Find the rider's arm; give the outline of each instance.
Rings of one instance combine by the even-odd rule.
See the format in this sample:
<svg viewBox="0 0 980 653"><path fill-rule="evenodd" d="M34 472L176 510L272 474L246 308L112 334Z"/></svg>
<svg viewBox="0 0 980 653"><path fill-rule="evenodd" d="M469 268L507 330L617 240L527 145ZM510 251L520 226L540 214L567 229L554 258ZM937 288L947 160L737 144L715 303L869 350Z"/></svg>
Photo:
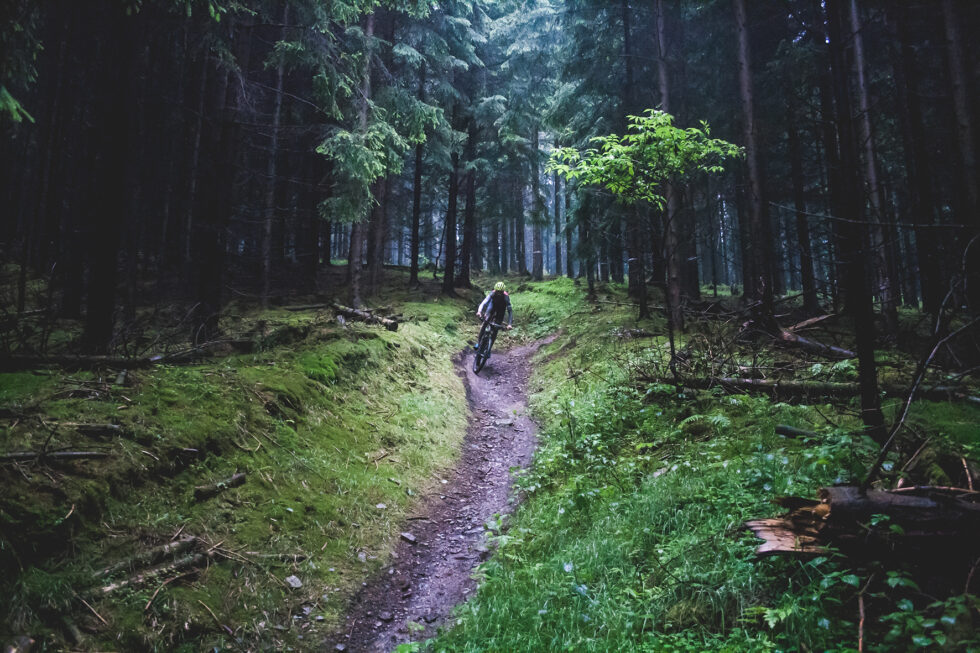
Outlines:
<svg viewBox="0 0 980 653"><path fill-rule="evenodd" d="M492 294L491 292L487 296L479 306L477 311L477 315L483 314L486 308L490 301Z"/></svg>
<svg viewBox="0 0 980 653"><path fill-rule="evenodd" d="M513 313L510 299L508 294L507 298L506 309L508 322L508 326L512 326L513 317Z"/></svg>

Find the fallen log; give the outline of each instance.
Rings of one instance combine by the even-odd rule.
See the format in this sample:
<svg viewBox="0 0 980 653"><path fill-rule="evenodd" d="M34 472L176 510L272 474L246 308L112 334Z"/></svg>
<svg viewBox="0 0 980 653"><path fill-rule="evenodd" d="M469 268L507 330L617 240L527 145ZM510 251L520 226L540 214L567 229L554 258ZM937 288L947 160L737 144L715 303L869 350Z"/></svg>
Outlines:
<svg viewBox="0 0 980 653"><path fill-rule="evenodd" d="M791 332L795 332L831 318L837 317L837 314L826 314L820 316L809 318L786 328L785 330Z"/></svg>
<svg viewBox="0 0 980 653"><path fill-rule="evenodd" d="M109 576L124 570L133 570L159 563L166 558L179 555L191 549L198 542L198 538L194 536L186 536L176 541L167 543L138 553L132 556L93 573L94 578Z"/></svg>
<svg viewBox="0 0 980 653"><path fill-rule="evenodd" d="M380 324L390 331L396 331L398 327L398 322L394 320L376 315L368 311L347 307L333 302L331 306L337 313L351 319L362 321L371 324Z"/></svg>
<svg viewBox="0 0 980 653"><path fill-rule="evenodd" d="M228 488L240 486L246 481L246 473L236 473L230 477L209 485L200 486L196 486L194 490L194 498L199 501L208 499L218 494Z"/></svg>
<svg viewBox="0 0 980 653"><path fill-rule="evenodd" d="M288 306L283 307L283 310L294 312L299 312L313 310L320 310L329 308L333 305L326 303L317 303L315 304Z"/></svg>
<svg viewBox="0 0 980 653"><path fill-rule="evenodd" d="M910 555L933 552L950 562L969 559L976 554L980 528L980 493L960 488L917 488L918 492L867 490L854 486L820 488L817 501L798 497L783 498L777 501L791 511L780 518L748 521L745 526L764 542L756 550L757 556L776 555L803 556L821 554L830 546L852 556Z"/></svg>
<svg viewBox="0 0 980 653"><path fill-rule="evenodd" d="M81 459L104 458L109 457L110 454L106 452L84 451L67 451L41 452L25 451L23 452L13 452L0 454L0 462L10 462L29 461L39 459Z"/></svg>
<svg viewBox="0 0 980 653"><path fill-rule="evenodd" d="M99 588L97 594L107 595L126 587L138 586L164 575L168 575L188 569L202 567L213 557L211 553L197 553L185 556L172 562L156 566L114 583Z"/></svg>
<svg viewBox="0 0 980 653"><path fill-rule="evenodd" d="M729 392L744 393L756 392L769 395L779 399L793 399L826 397L847 398L859 395L859 387L858 383L800 381L728 377L681 377L680 385L695 389L708 389L719 386ZM918 398L936 401L961 401L980 404L980 397L965 393L962 388L950 386L922 386L917 393ZM908 387L895 384L881 384L880 389L886 396L904 398L908 392ZM644 377L639 380L646 383L675 384L674 379L665 377Z"/></svg>
<svg viewBox="0 0 980 653"><path fill-rule="evenodd" d="M305 561L309 556L305 554L275 553L264 553L252 551L247 551L243 553L250 558L261 560L269 560L287 563L296 563Z"/></svg>
<svg viewBox="0 0 980 653"><path fill-rule="evenodd" d="M777 341L785 345L790 345L797 346L807 351L830 358L841 359L848 359L855 358L856 354L852 351L831 345L827 345L811 339L805 338L785 329L782 329L773 335Z"/></svg>

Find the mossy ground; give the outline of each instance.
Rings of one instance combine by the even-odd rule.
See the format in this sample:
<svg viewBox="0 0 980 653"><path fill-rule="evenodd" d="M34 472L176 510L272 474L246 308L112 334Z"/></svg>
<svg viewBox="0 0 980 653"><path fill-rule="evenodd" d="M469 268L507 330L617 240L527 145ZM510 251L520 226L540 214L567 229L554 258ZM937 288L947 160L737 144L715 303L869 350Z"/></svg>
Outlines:
<svg viewBox="0 0 980 653"><path fill-rule="evenodd" d="M119 386L115 374L47 371L0 374L0 406L15 416L2 422L4 450L73 448L109 452L107 459L0 467L5 490L0 501L0 552L5 634L29 633L41 641L40 650L57 650L66 639L62 616L69 615L87 639L79 648L125 650L200 650L207 647L315 649L339 623L350 594L384 562L400 524L441 468L451 464L465 429L465 395L452 358L476 333L475 307L483 295L478 289L445 299L434 285L408 292L402 273L392 272L392 284L374 301L406 316L396 334L354 323L342 328L329 315L231 307L225 329L258 337L259 352L134 372ZM775 515L774 496L811 496L818 486L861 478L875 447L860 436L854 404L801 405L715 392L676 393L670 384L639 383L637 377L662 375L669 351L662 316L639 322L622 286L602 285L593 299L569 279L535 283L509 278L517 328L499 342L530 340L558 330L562 335L539 353L531 406L542 427L540 452L520 483L526 500L505 531L494 531L499 548L479 572L484 581L477 598L459 610L457 626L429 645L440 651L847 650L855 638L856 593L879 573L866 595L869 606L886 624L872 631L874 648L903 649L946 638L971 651L972 595L934 605L911 589L906 571L858 569L832 557L804 562L754 559L755 541L739 528L746 519ZM888 462L890 483L922 437L931 442L910 474L942 481L950 454L977 457L979 411L966 405L919 402L910 417L912 434ZM200 536L217 555L207 569L178 578L174 575L99 599L91 572L179 534ZM730 364L801 371L794 354L750 342L738 345ZM718 338L721 320L703 319L677 338L677 348L704 360ZM848 381L856 373L852 364L806 363L807 378ZM248 481L207 501L194 500L194 487L225 479L240 470ZM63 422L104 422L124 426L124 436L81 436ZM906 379L914 360L898 350L882 350L883 373ZM774 434L777 422L815 430L818 437L792 440ZM847 325L836 324L820 337L841 338ZM921 319L905 315L911 332L925 328ZM304 583L294 590L283 581L292 574ZM75 597L86 597L105 625ZM302 555L302 561L267 556Z"/></svg>
<svg viewBox="0 0 980 653"><path fill-rule="evenodd" d="M970 632L976 598L950 586L951 599L938 602L912 588L916 567L853 566L835 555L808 561L754 558L757 540L740 527L746 520L773 516L783 511L771 501L778 496L812 497L819 486L860 481L877 449L860 432L857 408L851 402L815 405L776 402L764 397L688 391L679 397L672 386L637 382L637 376L663 369L668 350L661 317L638 323L621 286L604 286L594 302L587 301L581 288L562 282L527 285L521 297L552 328L562 328L562 336L541 352L532 386L532 409L542 426L541 443L532 468L518 482L526 498L507 529L495 532L498 551L479 571L484 581L476 598L458 609L455 627L433 640L412 648L440 651L545 651L857 650L857 593L864 588L867 609L884 623L866 627L867 650L902 650L955 641L956 650L975 650L979 642ZM980 410L964 405L920 401L914 410L903 448L886 463L889 484L923 436L932 439L937 457L969 453L980 441ZM677 346L701 357L716 340L717 323L706 320L678 337ZM798 354L748 345L736 347L747 363L783 370ZM813 378L850 380L854 364L811 366L804 372ZM774 434L775 424L787 424L818 432L815 438L792 439ZM881 351L907 371L912 365L907 353ZM657 335L631 337L628 327Z"/></svg>
<svg viewBox="0 0 980 653"><path fill-rule="evenodd" d="M283 344L267 338L258 353L217 358L194 365L157 367L130 373L124 385L115 385L115 374L43 371L0 374L0 406L24 417L6 421L2 436L5 451L67 448L106 451L108 459L1 467L5 489L0 505L0 560L7 571L1 592L7 597L0 633L33 635L43 650L58 650L66 640L61 615L70 615L87 639L82 648L110 647L125 650L191 650L235 644L250 648L311 647L337 626L348 597L385 559L405 515L441 470L452 463L466 428L466 398L452 361L476 327L466 316L475 308L478 292L449 300L430 287L408 293L398 272L391 287L374 301L406 316L396 333L354 322L340 327L330 313L229 310L239 316L223 325L230 333L288 333ZM91 572L179 534L201 537L216 554L208 568L167 583L146 605L168 576L100 598ZM194 498L194 487L217 482L239 471L248 474L246 483L203 502ZM118 423L124 436L86 437L58 423ZM84 596L108 627L74 598ZM304 584L296 590L283 581L293 574ZM234 633L226 636L208 609ZM299 562L273 556L302 556Z"/></svg>

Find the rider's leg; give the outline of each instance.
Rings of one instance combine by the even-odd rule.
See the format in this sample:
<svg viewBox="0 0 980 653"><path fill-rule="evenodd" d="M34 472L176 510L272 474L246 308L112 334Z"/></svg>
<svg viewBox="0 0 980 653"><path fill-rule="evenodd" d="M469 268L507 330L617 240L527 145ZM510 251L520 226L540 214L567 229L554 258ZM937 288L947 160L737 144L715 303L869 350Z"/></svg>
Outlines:
<svg viewBox="0 0 980 653"><path fill-rule="evenodd" d="M477 342L473 346L473 350L478 350L481 342L483 338L484 334L489 327L487 322L484 322L478 335Z"/></svg>

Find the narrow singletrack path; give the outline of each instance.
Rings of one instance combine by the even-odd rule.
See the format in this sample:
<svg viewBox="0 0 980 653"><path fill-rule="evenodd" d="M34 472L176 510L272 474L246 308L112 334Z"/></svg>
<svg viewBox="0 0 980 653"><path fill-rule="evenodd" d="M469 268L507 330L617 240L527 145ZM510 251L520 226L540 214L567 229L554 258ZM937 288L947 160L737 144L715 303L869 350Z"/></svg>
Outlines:
<svg viewBox="0 0 980 653"><path fill-rule="evenodd" d="M484 524L496 514L510 512L511 468L528 466L535 448L537 427L527 416L527 385L531 370L530 358L539 347L552 341L555 336L521 347L494 353L478 376L472 372L473 354L471 348L457 358L456 367L465 380L470 411L468 427L460 457L455 466L440 477L431 495L424 497L413 517L400 529L403 535L391 564L368 583L354 600L344 632L329 643L328 649L357 653L387 653L403 642L424 640L448 619L454 606L467 600L476 587L471 571L490 554L484 538Z"/></svg>

